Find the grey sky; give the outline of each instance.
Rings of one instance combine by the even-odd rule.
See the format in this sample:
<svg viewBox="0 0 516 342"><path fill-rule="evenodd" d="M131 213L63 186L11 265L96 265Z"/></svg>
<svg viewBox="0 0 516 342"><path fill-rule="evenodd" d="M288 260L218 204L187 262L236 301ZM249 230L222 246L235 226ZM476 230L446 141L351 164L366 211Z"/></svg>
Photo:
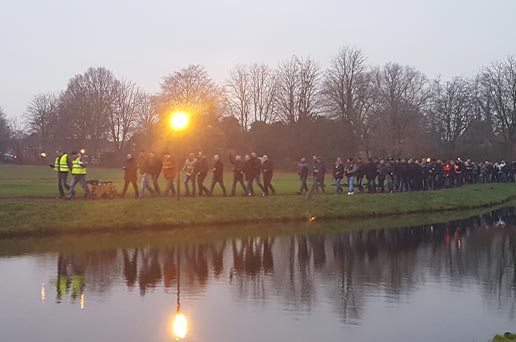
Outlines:
<svg viewBox="0 0 516 342"><path fill-rule="evenodd" d="M391 61L412 65L432 77L439 74L446 78L456 75L474 75L482 66L516 53L516 0L362 0L321 0L317 1L273 0L248 1L168 0L135 1L131 0L0 0L0 105L10 117L22 114L34 94L63 90L70 78L92 66L104 66L115 72L116 76L134 81L149 91L157 91L161 77L188 64L203 64L218 83L225 79L229 69L238 63L264 62L273 65L293 54L313 57L324 67L342 45L354 45L364 50L370 64L382 64Z"/></svg>

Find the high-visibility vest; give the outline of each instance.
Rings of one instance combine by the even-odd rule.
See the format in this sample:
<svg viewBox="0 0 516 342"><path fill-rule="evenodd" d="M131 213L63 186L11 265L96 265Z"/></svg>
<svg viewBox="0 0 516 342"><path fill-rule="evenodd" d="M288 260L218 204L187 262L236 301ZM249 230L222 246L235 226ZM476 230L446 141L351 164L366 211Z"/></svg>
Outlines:
<svg viewBox="0 0 516 342"><path fill-rule="evenodd" d="M59 171L62 172L69 172L68 160L68 156L65 152L59 159Z"/></svg>
<svg viewBox="0 0 516 342"><path fill-rule="evenodd" d="M56 157L54 164L54 170L58 172L59 170L59 165L60 157Z"/></svg>
<svg viewBox="0 0 516 342"><path fill-rule="evenodd" d="M72 163L72 175L86 175L86 167L85 167L80 164L81 160L81 157L79 156L74 159Z"/></svg>

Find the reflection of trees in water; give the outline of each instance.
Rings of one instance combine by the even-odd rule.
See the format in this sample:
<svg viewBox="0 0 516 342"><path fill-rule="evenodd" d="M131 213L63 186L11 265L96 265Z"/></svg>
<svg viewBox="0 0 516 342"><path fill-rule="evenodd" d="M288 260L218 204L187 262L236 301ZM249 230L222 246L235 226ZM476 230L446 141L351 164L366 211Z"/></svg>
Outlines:
<svg viewBox="0 0 516 342"><path fill-rule="evenodd" d="M252 237L208 244L188 244L156 249L149 247L79 255L61 254L58 259L58 300L68 293L73 298L86 288L89 292L104 293L115 283L124 282L130 290L137 286L142 296L158 287L174 290L177 279L178 262L180 265L182 287L187 295L200 294L212 278L222 279L228 275L229 284L240 298L264 301L273 296L280 298L286 307L294 311L310 311L316 302L323 300L329 302L345 321L352 322L360 318L369 295L382 296L387 301L397 302L412 294L428 280L446 282L457 288L480 287L488 305L515 313L516 265L516 235L513 229L502 228L504 224L515 225L514 210L510 209L458 222L410 228L338 233L330 235L313 234L276 237Z"/></svg>

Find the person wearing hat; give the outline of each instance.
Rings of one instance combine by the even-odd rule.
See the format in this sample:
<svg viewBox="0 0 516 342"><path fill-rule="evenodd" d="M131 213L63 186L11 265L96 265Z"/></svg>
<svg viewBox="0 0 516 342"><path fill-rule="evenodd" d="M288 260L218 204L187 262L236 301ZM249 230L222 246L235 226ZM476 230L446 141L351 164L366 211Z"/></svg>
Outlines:
<svg viewBox="0 0 516 342"><path fill-rule="evenodd" d="M68 200L72 198L75 193L74 189L77 184L80 184L83 189L85 193L84 197L88 198L90 193L86 181L86 173L87 175L86 163L81 159L83 158L82 154L75 152L77 151L72 151L72 167L71 171L72 175L72 179L68 193L66 199Z"/></svg>

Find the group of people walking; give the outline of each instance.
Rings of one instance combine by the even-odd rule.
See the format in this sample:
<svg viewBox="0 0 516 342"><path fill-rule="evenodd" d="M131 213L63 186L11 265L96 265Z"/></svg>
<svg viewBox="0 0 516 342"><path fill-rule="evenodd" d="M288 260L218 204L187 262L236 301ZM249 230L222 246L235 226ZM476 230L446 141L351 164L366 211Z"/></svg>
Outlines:
<svg viewBox="0 0 516 342"><path fill-rule="evenodd" d="M433 190L446 188L459 187L465 184L487 183L494 182L516 182L516 162L508 163L504 161L494 162L477 162L470 160L463 160L459 158L447 160L440 160L428 158L420 159L369 159L365 161L359 158L355 161L352 157L345 162L339 156L333 166L332 174L337 193L344 193L343 183L345 178L348 186L348 195L354 195L355 186L363 193L366 188L369 193L382 192L399 192ZM314 156L312 164L312 187L308 189L307 182L309 171L309 166L305 157L298 162L298 174L300 178L300 188L298 194L305 194L309 196L316 192L325 192L325 182L326 166L320 157Z"/></svg>
<svg viewBox="0 0 516 342"><path fill-rule="evenodd" d="M345 161L339 156L333 164L331 172L336 194L343 194L347 184L347 195L353 195L356 187L361 192L370 193L420 191L457 187L467 184L516 181L516 162L478 162L460 159L440 160L428 158L420 159L356 159L350 158ZM153 196L173 196L177 194L175 184L179 175L183 175L184 196L213 196L216 186L220 187L223 197L228 195L224 181L224 161L218 153L209 159L204 153L190 153L179 169L175 158L169 152L159 156L153 152L141 151L137 159L131 154L127 155L124 168L124 186L120 196L124 197L131 184L136 198L144 197L147 191ZM229 195L235 196L239 187L243 196L253 196L257 194L265 196L277 193L272 183L274 167L268 156L258 157L255 152L244 156L229 154L227 161L232 167L232 182ZM89 197L90 193L86 180L87 166L84 153L73 151L70 155L58 149L54 163L49 166L58 172L57 182L60 200L74 198L76 185L79 184L84 190L85 197ZM321 156L314 156L309 163L306 158L301 158L296 166L300 181L298 193L310 198L313 194L326 192L325 176L329 171ZM162 192L158 181L161 174L166 179L166 188ZM205 186L206 180L211 175L210 187ZM138 185L138 169L141 175L141 181ZM73 177L68 185L68 174ZM255 193L255 186L259 187L259 192ZM311 177L311 187L307 186Z"/></svg>
<svg viewBox="0 0 516 342"><path fill-rule="evenodd" d="M148 153L141 151L137 161L132 154L127 154L124 176L124 187L120 196L124 197L127 192L129 185L133 186L135 197L144 197L146 191L155 196L173 196L177 194L174 184L179 173L176 162L170 153L166 153L160 158L153 152ZM212 196L216 186L220 187L223 197L228 195L224 181L224 163L219 154L214 155L211 162L211 169L209 159L202 151L197 154L190 153L181 168L183 176L184 196ZM260 158L254 152L243 157L239 155L234 156L230 154L228 160L232 166L233 177L230 196L235 196L239 184L242 190L242 195L249 196L255 195L254 184L260 188L262 196L267 196L276 192L272 184L273 165L266 154ZM164 177L167 185L165 191L161 192L158 182L161 173ZM141 177L141 187L137 186L137 171L139 167ZM205 185L206 179L211 172L211 184L209 188ZM259 182L262 175L264 183Z"/></svg>

